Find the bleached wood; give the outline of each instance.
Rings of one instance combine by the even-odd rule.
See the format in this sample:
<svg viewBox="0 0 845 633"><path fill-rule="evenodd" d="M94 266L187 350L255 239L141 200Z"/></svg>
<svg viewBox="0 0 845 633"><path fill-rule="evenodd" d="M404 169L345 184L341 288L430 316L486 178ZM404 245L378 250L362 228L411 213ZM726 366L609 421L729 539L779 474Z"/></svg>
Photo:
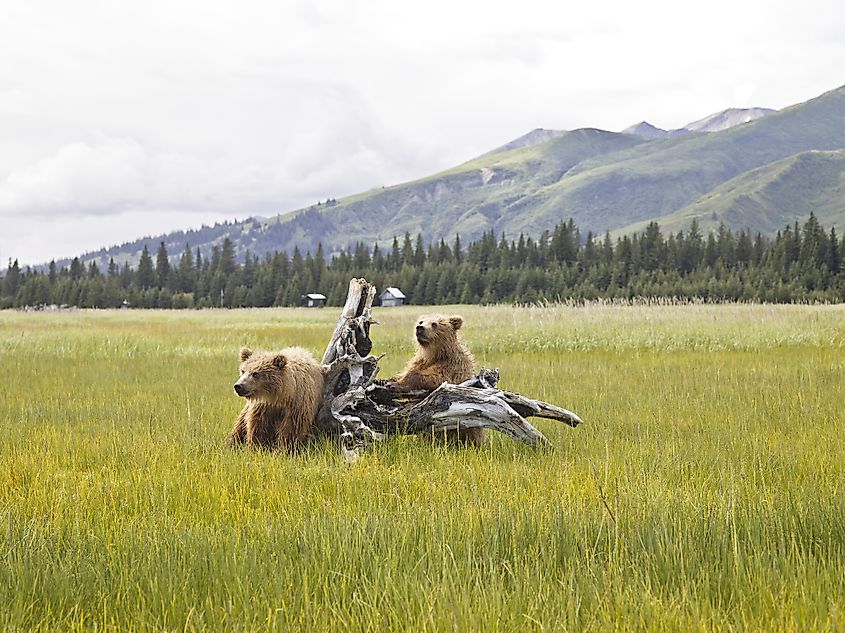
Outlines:
<svg viewBox="0 0 845 633"><path fill-rule="evenodd" d="M372 303L377 289L362 278L353 278L350 282L346 301L332 336L326 348L322 361L322 365L328 365L346 353L346 346L350 333L351 322L356 320L372 322L370 318Z"/></svg>
<svg viewBox="0 0 845 633"><path fill-rule="evenodd" d="M369 336L370 326L374 323L371 312L376 289L364 279L353 279L350 283L346 302L323 358L325 381L322 405L315 424L317 430L329 436L338 438L344 459L351 462L357 461L367 446L392 434L442 433L446 431L482 427L497 431L535 448L552 446L547 438L524 418L531 416L553 419L574 427L581 423L581 419L571 411L498 388L499 370L482 369L477 376L459 385L444 383L435 390L406 393L392 391L390 387L376 382L380 357L369 355L372 346Z"/></svg>

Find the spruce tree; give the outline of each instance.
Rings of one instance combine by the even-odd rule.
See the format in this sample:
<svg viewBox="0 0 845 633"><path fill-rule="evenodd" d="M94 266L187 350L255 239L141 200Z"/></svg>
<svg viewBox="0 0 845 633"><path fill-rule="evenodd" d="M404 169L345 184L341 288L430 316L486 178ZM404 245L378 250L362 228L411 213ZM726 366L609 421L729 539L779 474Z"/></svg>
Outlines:
<svg viewBox="0 0 845 633"><path fill-rule="evenodd" d="M219 269L222 274L227 277L235 270L235 253L234 246L228 234L224 239L220 255Z"/></svg>
<svg viewBox="0 0 845 633"><path fill-rule="evenodd" d="M177 270L178 284L180 292L185 293L193 292L195 283L193 266L194 260L190 246L187 242L185 248L180 258L179 265Z"/></svg>
<svg viewBox="0 0 845 633"><path fill-rule="evenodd" d="M14 298L17 293L21 279L20 267L17 258L13 262L10 260L6 274L3 280L3 294L8 297Z"/></svg>
<svg viewBox="0 0 845 633"><path fill-rule="evenodd" d="M376 242L373 248L371 259L373 269L378 272L383 272L385 267L385 259L381 252L377 242Z"/></svg>
<svg viewBox="0 0 845 633"><path fill-rule="evenodd" d="M153 268L153 263L147 245L145 244L142 251L137 270L136 279L137 285L143 290L150 288L154 285L156 280Z"/></svg>
<svg viewBox="0 0 845 633"><path fill-rule="evenodd" d="M404 238L402 249L401 261L402 265L413 266L414 264L414 252L413 245L411 240L410 233L406 232Z"/></svg>
<svg viewBox="0 0 845 633"><path fill-rule="evenodd" d="M74 257L71 263L70 268L70 273L71 279L76 280L80 279L83 276L84 268L82 263L78 257Z"/></svg>
<svg viewBox="0 0 845 633"><path fill-rule="evenodd" d="M161 241L157 250L156 265L156 275L158 287L162 288L166 287L170 276L170 267L168 253L164 241Z"/></svg>
<svg viewBox="0 0 845 633"><path fill-rule="evenodd" d="M831 228L828 240L829 244L828 251L828 262L827 260L828 269L832 275L838 275L842 269L841 264L841 252L836 233L835 228Z"/></svg>
<svg viewBox="0 0 845 633"><path fill-rule="evenodd" d="M418 268L421 268L425 263L426 259L425 252L422 235L418 233L416 238L416 242L413 254L413 265Z"/></svg>
<svg viewBox="0 0 845 633"><path fill-rule="evenodd" d="M391 251L388 260L388 270L392 272L398 272L401 265L402 259L400 251L398 239L394 235ZM843 239L845 239L844 235Z"/></svg>

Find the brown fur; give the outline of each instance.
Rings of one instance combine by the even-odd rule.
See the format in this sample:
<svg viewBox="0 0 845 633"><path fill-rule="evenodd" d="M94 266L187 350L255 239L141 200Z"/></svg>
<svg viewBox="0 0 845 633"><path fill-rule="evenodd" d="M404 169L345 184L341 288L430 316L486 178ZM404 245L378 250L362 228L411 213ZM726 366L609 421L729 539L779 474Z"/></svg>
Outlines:
<svg viewBox="0 0 845 633"><path fill-rule="evenodd" d="M416 354L410 359L403 371L389 380L392 386L400 391L434 390L444 382L458 384L472 378L475 374L475 363L471 352L460 340L457 333L463 324L463 318L459 316L426 315L420 317L415 327ZM474 428L458 432L456 437L473 444L482 445L488 442L486 429Z"/></svg>
<svg viewBox="0 0 845 633"><path fill-rule="evenodd" d="M269 449L281 446L292 448L302 443L311 429L321 402L323 386L322 368L307 350L297 347L286 348L277 352L253 351L245 347L240 350L240 378L235 384L235 393L246 398L247 402L237 419L229 437L230 445L244 444Z"/></svg>

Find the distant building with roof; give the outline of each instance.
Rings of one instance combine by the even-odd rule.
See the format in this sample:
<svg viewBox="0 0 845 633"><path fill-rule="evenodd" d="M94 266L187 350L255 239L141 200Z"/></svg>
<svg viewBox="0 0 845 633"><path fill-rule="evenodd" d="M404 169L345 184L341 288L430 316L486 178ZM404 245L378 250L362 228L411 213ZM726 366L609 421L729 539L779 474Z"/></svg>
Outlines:
<svg viewBox="0 0 845 633"><path fill-rule="evenodd" d="M406 299L406 295L399 289L395 287L388 287L381 293L380 297L381 307L393 307L402 306Z"/></svg>
<svg viewBox="0 0 845 633"><path fill-rule="evenodd" d="M326 302L326 296L322 294L318 293L310 293L302 296L302 306L312 308L317 307L323 307Z"/></svg>

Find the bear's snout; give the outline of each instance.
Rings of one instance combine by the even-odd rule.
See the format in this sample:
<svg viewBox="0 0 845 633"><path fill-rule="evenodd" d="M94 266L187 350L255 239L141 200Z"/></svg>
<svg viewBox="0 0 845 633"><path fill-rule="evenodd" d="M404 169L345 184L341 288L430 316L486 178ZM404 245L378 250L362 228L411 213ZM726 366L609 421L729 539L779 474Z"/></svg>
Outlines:
<svg viewBox="0 0 845 633"><path fill-rule="evenodd" d="M245 396L247 393L247 389L242 384L238 383L237 382L234 386L234 390L238 396Z"/></svg>
<svg viewBox="0 0 845 633"><path fill-rule="evenodd" d="M419 334L417 335L424 333L425 330L423 326L421 325L417 325L416 328L416 334Z"/></svg>

